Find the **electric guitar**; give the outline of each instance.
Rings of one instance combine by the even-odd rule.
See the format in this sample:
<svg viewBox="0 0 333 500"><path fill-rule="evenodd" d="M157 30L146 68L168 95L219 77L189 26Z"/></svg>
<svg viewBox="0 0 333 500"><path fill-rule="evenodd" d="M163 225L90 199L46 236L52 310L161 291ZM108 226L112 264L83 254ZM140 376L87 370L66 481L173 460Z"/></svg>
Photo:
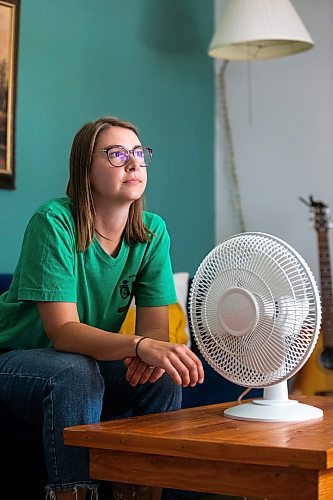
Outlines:
<svg viewBox="0 0 333 500"><path fill-rule="evenodd" d="M319 252L320 274L321 301L322 309L322 321L321 330L315 348L310 357L302 368L296 375L293 383L291 392L294 394L317 395L333 395L333 317L332 282L330 256L329 237L328 233L331 226L327 221L328 208L324 203L316 201L310 196L308 201L300 198L313 212Z"/></svg>

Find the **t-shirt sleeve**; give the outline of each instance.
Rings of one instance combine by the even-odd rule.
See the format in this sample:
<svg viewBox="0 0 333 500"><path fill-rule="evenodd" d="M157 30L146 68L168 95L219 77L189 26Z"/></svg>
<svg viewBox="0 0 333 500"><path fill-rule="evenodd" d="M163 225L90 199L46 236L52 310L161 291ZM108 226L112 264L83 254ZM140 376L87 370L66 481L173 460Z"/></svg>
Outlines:
<svg viewBox="0 0 333 500"><path fill-rule="evenodd" d="M23 240L20 261L20 279L18 293L18 300L77 302L75 271L75 261L76 257L74 233L69 221L49 211L36 213L31 219L27 227Z"/></svg>
<svg viewBox="0 0 333 500"><path fill-rule="evenodd" d="M162 306L172 304L177 302L177 298L175 290L171 260L170 255L170 239L164 220L158 217L158 224L157 228L153 230L154 234L150 243L149 243L145 258L136 281L135 288L135 301L137 306L145 307L156 306Z"/></svg>

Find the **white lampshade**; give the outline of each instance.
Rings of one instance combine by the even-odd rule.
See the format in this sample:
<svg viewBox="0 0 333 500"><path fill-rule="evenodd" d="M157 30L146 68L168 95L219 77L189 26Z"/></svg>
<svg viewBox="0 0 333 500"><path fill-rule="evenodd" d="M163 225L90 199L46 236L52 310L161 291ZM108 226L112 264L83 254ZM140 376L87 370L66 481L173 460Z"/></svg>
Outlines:
<svg viewBox="0 0 333 500"><path fill-rule="evenodd" d="M269 59L288 55L307 50L313 47L314 43L312 39L293 6L289 0L227 0L223 16L213 37L208 51L209 55L215 58L229 60L250 60Z"/></svg>

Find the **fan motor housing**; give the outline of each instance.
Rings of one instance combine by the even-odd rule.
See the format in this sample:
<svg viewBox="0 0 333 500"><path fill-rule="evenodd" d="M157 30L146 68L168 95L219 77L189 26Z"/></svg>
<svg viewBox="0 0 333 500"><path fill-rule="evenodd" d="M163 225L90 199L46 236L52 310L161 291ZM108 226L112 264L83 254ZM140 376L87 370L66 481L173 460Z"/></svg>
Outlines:
<svg viewBox="0 0 333 500"><path fill-rule="evenodd" d="M223 328L228 334L236 336L242 336L251 333L257 325L259 316L259 309L257 300L252 292L239 287L233 287L223 292L218 303L218 316Z"/></svg>

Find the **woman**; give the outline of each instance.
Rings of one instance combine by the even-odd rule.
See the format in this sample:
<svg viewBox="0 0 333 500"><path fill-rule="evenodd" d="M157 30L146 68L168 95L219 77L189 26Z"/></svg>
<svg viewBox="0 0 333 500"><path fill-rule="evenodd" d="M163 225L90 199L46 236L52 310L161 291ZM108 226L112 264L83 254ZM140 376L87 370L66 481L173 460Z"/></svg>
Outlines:
<svg viewBox="0 0 333 500"><path fill-rule="evenodd" d="M45 454L48 475L47 496L59 499L85 498L87 490L96 491L96 484L88 479L88 453L82 448L63 445L62 430L67 426L96 422L103 419L174 410L181 407L181 386L194 385L203 381L204 374L200 360L184 345L168 344L168 305L176 301L169 252L169 238L164 222L158 215L142 211L142 198L147 182L147 168L152 158L152 150L142 145L135 127L130 123L108 117L84 125L74 138L70 159L70 175L66 197L49 202L38 209L29 222L24 237L20 258L9 291L0 296L0 404L32 423L42 422ZM137 307L135 336L117 335L134 295Z"/></svg>

